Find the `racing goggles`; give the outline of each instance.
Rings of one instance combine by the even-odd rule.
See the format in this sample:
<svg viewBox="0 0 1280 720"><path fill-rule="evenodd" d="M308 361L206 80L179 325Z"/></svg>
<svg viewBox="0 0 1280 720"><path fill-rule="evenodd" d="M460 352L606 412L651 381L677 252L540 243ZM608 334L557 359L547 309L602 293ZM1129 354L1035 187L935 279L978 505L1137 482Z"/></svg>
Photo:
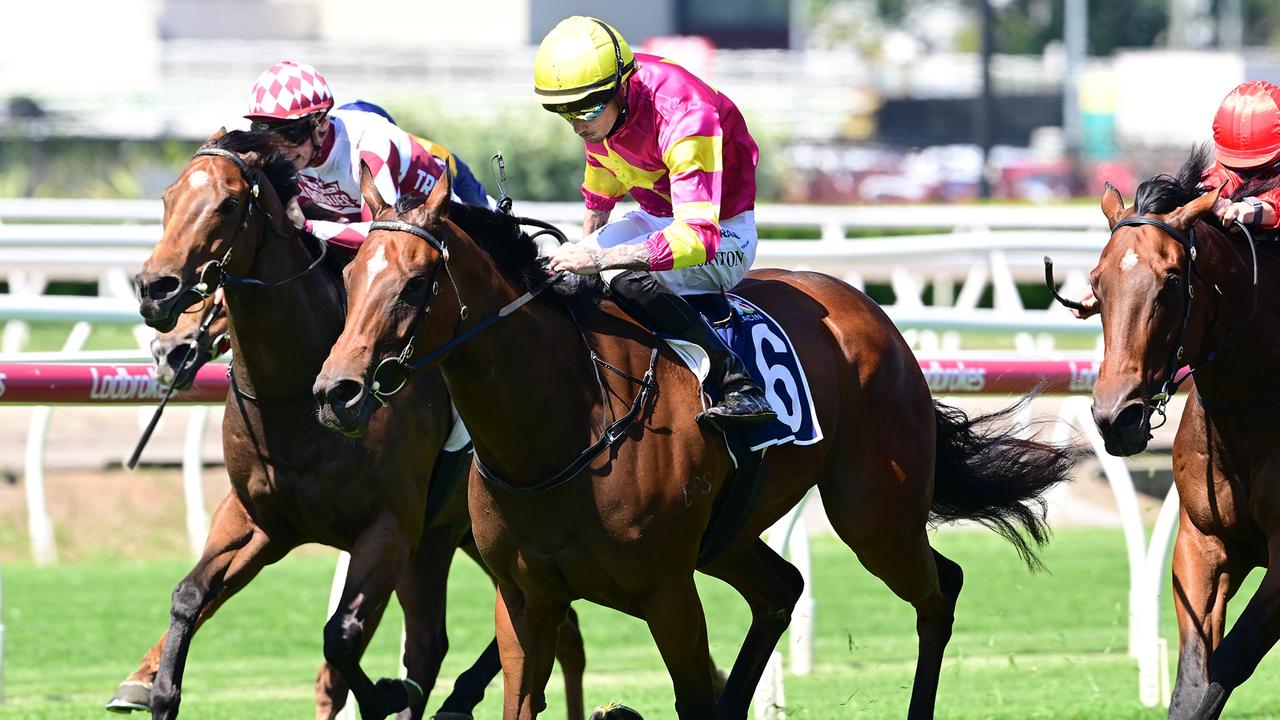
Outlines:
<svg viewBox="0 0 1280 720"><path fill-rule="evenodd" d="M275 134L291 145L300 145L309 138L318 121L317 117L310 116L284 123L252 122L250 129L255 132L269 132Z"/></svg>
<svg viewBox="0 0 1280 720"><path fill-rule="evenodd" d="M608 104L608 100L596 106L573 112L562 112L556 113L567 121L579 121L588 122L597 119L604 111Z"/></svg>

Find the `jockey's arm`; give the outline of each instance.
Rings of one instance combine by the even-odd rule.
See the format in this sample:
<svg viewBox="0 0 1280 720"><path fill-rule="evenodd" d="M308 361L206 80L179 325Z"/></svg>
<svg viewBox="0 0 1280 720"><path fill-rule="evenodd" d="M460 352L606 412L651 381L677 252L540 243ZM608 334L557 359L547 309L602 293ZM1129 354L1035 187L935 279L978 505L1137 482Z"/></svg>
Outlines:
<svg viewBox="0 0 1280 720"><path fill-rule="evenodd" d="M585 238L598 230L607 224L611 214L612 208L596 209L589 207L585 211L582 232L582 237Z"/></svg>
<svg viewBox="0 0 1280 720"><path fill-rule="evenodd" d="M606 249L584 248L598 272L613 269L630 270L649 270L649 256L647 247L643 244L623 245ZM597 209L587 208L583 225L583 237L588 236L607 224L611 213L611 209Z"/></svg>

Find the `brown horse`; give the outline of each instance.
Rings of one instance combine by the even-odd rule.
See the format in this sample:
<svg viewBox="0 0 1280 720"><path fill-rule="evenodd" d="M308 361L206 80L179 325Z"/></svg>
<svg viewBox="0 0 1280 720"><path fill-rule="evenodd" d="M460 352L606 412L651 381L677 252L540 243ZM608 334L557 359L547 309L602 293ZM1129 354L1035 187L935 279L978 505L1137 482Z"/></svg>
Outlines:
<svg viewBox="0 0 1280 720"><path fill-rule="evenodd" d="M155 718L176 716L186 655L195 629L262 569L302 543L317 542L350 551L351 561L338 609L324 628L324 658L337 673L322 671L317 694L320 716L329 717L340 708L350 684L364 718L384 717L407 708L410 717L421 718L447 645L443 622L447 572L455 550L468 534L469 523L460 491L435 497L431 488L444 489L470 466L469 460L433 468L452 422L449 400L439 374L414 382L405 398L358 442L316 442L314 408L308 389L343 321L342 281L287 221L282 204L297 190L290 166L274 156L271 136L236 132L212 137L165 193L165 232L137 278L143 318L159 331L172 331L182 311L223 283L235 361L224 420L224 452L232 489L215 512L203 556L174 591L169 630L135 675L144 681L155 675L148 701ZM358 662L394 588L405 613L408 680L370 681ZM571 626L561 661L571 679L568 695L580 697L581 642ZM488 680L483 671L467 676L483 683L458 688L474 705ZM388 451L413 438L414 452ZM482 657L496 674L495 650ZM427 515L439 508L439 518L427 526Z"/></svg>
<svg viewBox="0 0 1280 720"><path fill-rule="evenodd" d="M1273 417L1276 394L1273 370L1280 362L1280 346L1269 332L1280 325L1280 300L1256 290L1280 283L1280 259L1273 248L1252 248L1252 238L1228 235L1211 214L1216 195L1196 187L1212 156L1202 147L1193 153L1176 177L1159 176L1142 184L1130 209L1112 186L1103 193L1102 208L1113 232L1090 278L1101 314L1106 351L1093 392L1094 418L1111 454L1132 455L1147 447L1153 411L1162 414L1176 369L1187 363L1194 369L1195 394L1187 400L1173 449L1173 470L1182 509L1173 558L1173 592L1180 633L1178 673L1169 714L1171 718L1218 718L1230 693L1246 680L1280 635L1280 476L1280 423ZM1225 638L1226 605L1253 567L1266 567L1265 579ZM1254 194L1245 186L1238 197Z"/></svg>
<svg viewBox="0 0 1280 720"><path fill-rule="evenodd" d="M722 555L699 568L736 588L752 608L752 624L722 693L715 697L704 614L693 579L701 538L733 464L721 436L702 430L695 420L701 388L672 352L610 304L547 293L513 310L511 303L547 278L533 243L511 217L449 203L447 183L440 183L429 198L403 198L394 209L383 206L366 173L365 193L378 221L348 271L349 319L315 385L326 421L348 434L377 419L371 399L376 364L407 346L440 350L445 381L469 429L488 478L472 472L469 502L477 545L500 583L496 619L505 679L504 718L527 720L542 712L558 626L572 599L584 598L646 620L673 681L677 714L682 718L745 718L754 689L803 586L799 573L758 538L816 483L834 528L864 564L916 610L920 650L909 714L917 719L932 716L944 648L949 639L963 571L930 547L926 529L931 520L975 519L1001 530L1031 559L1031 550L1018 528L1044 540L1043 515L1035 511L1042 492L1065 478L1070 461L1063 451L1014 436L1009 428L980 432L960 411L934 403L916 361L888 317L864 295L835 279L815 273L758 272L738 290L777 317L803 357L826 439L814 445L770 448L765 463L768 485L755 512ZM610 424L603 453L593 461L580 453ZM637 422L618 425L635 406ZM562 469L557 486L543 483Z"/></svg>
<svg viewBox="0 0 1280 720"><path fill-rule="evenodd" d="M230 339L228 322L220 297L215 299L212 295L201 299L195 310L183 314L174 328L167 332L157 332L150 344L150 351L156 366L156 379L164 385L174 385L179 391L191 387L199 367L230 350ZM211 311L215 313L206 332L199 333L198 328L206 313Z"/></svg>
<svg viewBox="0 0 1280 720"><path fill-rule="evenodd" d="M198 369L221 353L220 338L228 337L229 325L219 297L217 308L211 308L213 295L198 304L199 311L182 313L173 329L158 334L150 345L157 365L157 377L167 384L171 381L181 389L190 387ZM468 718L479 703L487 686L500 670L495 640L455 682L452 693L442 704L435 718ZM164 642L163 636L145 655L139 667L121 683L106 707L113 712L149 711L151 690L158 668ZM581 720L584 714L582 700L582 640L577 630L575 617L564 631L561 664L564 669L570 720ZM316 683L317 718L334 718L346 704L349 687L342 675L327 662L321 666ZM433 496L431 501L440 503L428 527L469 527L465 498L465 485L456 478L449 483L452 489L447 498ZM470 534L465 532L461 549L487 573ZM199 327L210 309L216 313L208 330L200 334ZM364 627L368 638L375 632L381 616L376 615ZM225 537L229 534L226 528L211 527L210 537ZM233 490L223 502L235 502ZM228 516L216 515L215 522ZM457 469L466 473L466 464ZM229 588L227 598L236 590ZM194 355L187 354L194 347Z"/></svg>

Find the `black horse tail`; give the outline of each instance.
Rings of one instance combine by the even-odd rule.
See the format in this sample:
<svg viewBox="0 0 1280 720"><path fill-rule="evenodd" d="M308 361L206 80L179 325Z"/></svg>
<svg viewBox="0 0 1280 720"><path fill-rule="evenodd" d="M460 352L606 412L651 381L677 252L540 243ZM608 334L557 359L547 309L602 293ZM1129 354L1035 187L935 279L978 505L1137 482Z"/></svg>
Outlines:
<svg viewBox="0 0 1280 720"><path fill-rule="evenodd" d="M1010 407L970 419L963 410L934 401L937 428L934 493L930 518L935 524L965 520L977 522L991 529L1011 542L1031 570L1043 569L1035 550L1047 543L1050 532L1046 519L1045 491L1068 479L1075 456L1069 449L1018 436L1023 429L1011 419L1038 394L1032 392Z"/></svg>

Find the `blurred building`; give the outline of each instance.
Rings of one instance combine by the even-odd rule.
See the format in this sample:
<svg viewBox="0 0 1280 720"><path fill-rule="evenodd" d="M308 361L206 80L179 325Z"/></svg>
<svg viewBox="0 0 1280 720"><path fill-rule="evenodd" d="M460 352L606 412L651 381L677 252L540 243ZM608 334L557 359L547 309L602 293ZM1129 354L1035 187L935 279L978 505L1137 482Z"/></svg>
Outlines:
<svg viewBox="0 0 1280 720"><path fill-rule="evenodd" d="M634 45L682 62L735 99L754 130L787 164L769 168L793 199L954 198L967 197L983 167L973 162L974 102L982 77L981 56L963 41L975 21L971 4L957 0L913 4L920 10L890 26L874 0L831 0L820 17L809 17L807 0L653 0L647 3L603 3L586 0L485 0L478 2L403 0L56 0L8 6L0 31L0 138L76 137L122 139L203 138L220 125L237 127L250 83L264 68L285 57L311 62L324 72L340 100L368 99L459 123L503 119L505 129L536 112L528 93L535 44L561 17L596 13L620 28ZM996 98L992 134L1001 149L987 171L1001 195L1048 198L1074 189L1061 175L1090 178L1096 163L1137 177L1172 166L1191 144L1208 139L1211 114L1229 88L1246 78L1280 81L1280 53L1260 48L1229 49L1244 37L1224 21L1215 36L1205 0L1179 0L1166 36L1153 47L1088 58L1075 85L1083 143L1078 156L1065 157L1063 98L1068 75L1061 42L1050 43L1040 54L995 54L990 68Z"/></svg>

